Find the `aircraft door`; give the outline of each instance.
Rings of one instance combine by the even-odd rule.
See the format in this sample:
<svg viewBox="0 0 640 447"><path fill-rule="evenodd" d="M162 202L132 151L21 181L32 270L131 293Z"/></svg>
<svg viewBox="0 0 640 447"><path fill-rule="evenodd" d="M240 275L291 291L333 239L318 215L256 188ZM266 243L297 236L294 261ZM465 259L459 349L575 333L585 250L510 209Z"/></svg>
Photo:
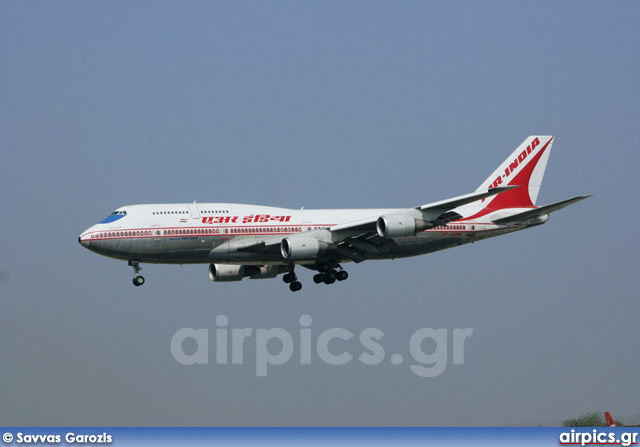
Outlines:
<svg viewBox="0 0 640 447"><path fill-rule="evenodd" d="M159 225L152 225L152 239L154 242L158 242L162 241L161 232L163 230L161 230Z"/></svg>
<svg viewBox="0 0 640 447"><path fill-rule="evenodd" d="M229 233L230 231L227 224L220 224L219 228L219 232L221 240L224 242L228 241L230 239L230 235Z"/></svg>
<svg viewBox="0 0 640 447"><path fill-rule="evenodd" d="M199 209L195 203L191 204L188 204L188 206L190 213L191 217L195 219L199 219L200 217Z"/></svg>

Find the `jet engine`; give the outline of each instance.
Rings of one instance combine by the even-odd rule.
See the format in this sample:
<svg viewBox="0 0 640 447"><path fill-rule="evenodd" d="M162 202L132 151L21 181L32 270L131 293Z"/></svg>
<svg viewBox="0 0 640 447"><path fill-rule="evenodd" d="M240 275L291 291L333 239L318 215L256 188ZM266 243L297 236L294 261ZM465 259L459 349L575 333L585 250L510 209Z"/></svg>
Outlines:
<svg viewBox="0 0 640 447"><path fill-rule="evenodd" d="M272 265L259 266L247 265L212 264L211 264L209 265L209 276L212 281L221 282L240 281L245 277L249 277L252 279L263 279L276 277L280 272L278 266Z"/></svg>
<svg viewBox="0 0 640 447"><path fill-rule="evenodd" d="M378 218L376 224L376 228L379 236L384 237L399 237L412 235L419 231L434 227L430 222L415 218L409 215L386 215Z"/></svg>
<svg viewBox="0 0 640 447"><path fill-rule="evenodd" d="M285 259L294 260L298 260L313 259L324 253L328 249L328 244L313 237L305 237L302 236L298 237L284 238L281 243L281 254Z"/></svg>

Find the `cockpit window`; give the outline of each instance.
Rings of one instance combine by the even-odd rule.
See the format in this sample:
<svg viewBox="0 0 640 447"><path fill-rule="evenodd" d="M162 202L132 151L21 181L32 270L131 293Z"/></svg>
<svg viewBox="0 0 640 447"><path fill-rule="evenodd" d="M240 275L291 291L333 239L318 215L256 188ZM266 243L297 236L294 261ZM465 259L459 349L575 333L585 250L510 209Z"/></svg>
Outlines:
<svg viewBox="0 0 640 447"><path fill-rule="evenodd" d="M119 211L115 211L109 215L109 216L99 223L102 224L110 223L120 219L126 216L128 212L121 210Z"/></svg>

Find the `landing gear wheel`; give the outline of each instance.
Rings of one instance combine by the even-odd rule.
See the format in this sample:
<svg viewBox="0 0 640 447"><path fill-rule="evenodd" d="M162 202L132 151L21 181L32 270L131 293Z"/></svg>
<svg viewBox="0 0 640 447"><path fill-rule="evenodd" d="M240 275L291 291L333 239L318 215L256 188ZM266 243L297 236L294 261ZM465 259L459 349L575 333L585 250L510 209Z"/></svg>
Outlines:
<svg viewBox="0 0 640 447"><path fill-rule="evenodd" d="M284 282L289 284L289 287L292 292L295 292L301 290L302 286L302 284L297 280L297 276L294 269L295 265L291 264L293 265L290 265L290 270L288 273L284 274L283 279Z"/></svg>
<svg viewBox="0 0 640 447"><path fill-rule="evenodd" d="M319 273L315 275L314 274L313 281L317 284L321 283L325 281L325 274L323 273Z"/></svg>
<svg viewBox="0 0 640 447"><path fill-rule="evenodd" d="M321 262L317 264L317 268L319 272L324 273L328 272L331 270L331 266L329 263L325 262Z"/></svg>
<svg viewBox="0 0 640 447"><path fill-rule="evenodd" d="M135 260L129 260L128 265L132 267L134 271L134 276L132 281L135 287L136 286L140 286L144 284L145 280L139 273L142 269L139 264L140 264L139 261Z"/></svg>
<svg viewBox="0 0 640 447"><path fill-rule="evenodd" d="M133 281L134 286L140 286L144 284L145 282L145 281L144 277L139 275L134 277L132 283Z"/></svg>
<svg viewBox="0 0 640 447"><path fill-rule="evenodd" d="M333 278L328 276L324 279L324 283L327 285L329 285L335 283L336 280L334 276Z"/></svg>
<svg viewBox="0 0 640 447"><path fill-rule="evenodd" d="M286 283L291 283L296 280L296 275L292 272L291 272L283 275L283 281Z"/></svg>
<svg viewBox="0 0 640 447"><path fill-rule="evenodd" d="M347 279L348 278L348 274L346 271L342 270L338 272L337 271L337 275L336 279L339 281L343 281Z"/></svg>

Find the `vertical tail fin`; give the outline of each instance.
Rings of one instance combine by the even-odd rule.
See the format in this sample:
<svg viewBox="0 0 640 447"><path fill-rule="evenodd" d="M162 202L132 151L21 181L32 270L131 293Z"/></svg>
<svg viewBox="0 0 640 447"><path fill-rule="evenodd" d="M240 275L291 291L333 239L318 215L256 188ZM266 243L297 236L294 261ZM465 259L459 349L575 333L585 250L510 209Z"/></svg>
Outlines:
<svg viewBox="0 0 640 447"><path fill-rule="evenodd" d="M486 199L482 205L495 209L521 207L534 207L536 202L554 137L550 136L529 136L479 187L477 191L485 190L501 186L520 186L520 187Z"/></svg>
<svg viewBox="0 0 640 447"><path fill-rule="evenodd" d="M611 415L610 412L606 411L608 412L604 412L606 424L607 427L615 427L617 426L616 422Z"/></svg>

